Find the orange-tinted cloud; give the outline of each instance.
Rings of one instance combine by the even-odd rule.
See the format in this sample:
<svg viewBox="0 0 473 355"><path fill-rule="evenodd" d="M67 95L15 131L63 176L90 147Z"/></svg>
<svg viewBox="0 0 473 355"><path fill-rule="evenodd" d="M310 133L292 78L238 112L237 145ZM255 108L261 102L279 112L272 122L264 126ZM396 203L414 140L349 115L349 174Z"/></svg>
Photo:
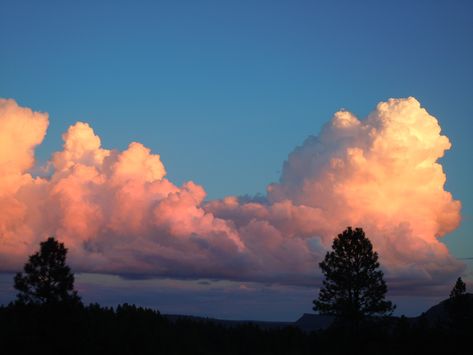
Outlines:
<svg viewBox="0 0 473 355"><path fill-rule="evenodd" d="M458 272L462 267L458 261L451 257L446 247L439 238L455 229L460 223L460 202L453 199L450 193L444 190L446 178L441 166L437 161L451 145L447 137L442 135L438 121L421 107L417 100L411 97L406 99L394 99L378 104L377 109L362 121L346 110L337 112L329 123L324 126L319 136L310 137L290 154L284 165L280 182L269 185L266 205L252 203L238 204L229 198L209 203L209 209L218 216L247 223L255 219L268 221L288 238L307 238L318 236L325 247L329 247L334 236L347 226L362 226L380 254L382 262L391 276L402 275L431 281L437 276Z"/></svg>
<svg viewBox="0 0 473 355"><path fill-rule="evenodd" d="M28 173L28 169L32 168L34 164L34 148L42 142L48 126L48 115L43 113L35 112L27 108L19 107L14 100L0 99L0 265L11 265L10 260L18 256L24 257L25 250L24 245L31 241L31 236L27 232L27 227L24 222L27 217L27 210L25 205L19 198L21 188L25 186L33 186L42 183L41 179L35 179Z"/></svg>
<svg viewBox="0 0 473 355"><path fill-rule="evenodd" d="M451 256L439 238L457 227L460 221L460 203L444 190L445 174L437 161L451 145L447 137L441 135L437 120L426 112L413 97L380 103L372 114L362 121L347 111L338 111L317 137L310 137L290 154L284 165L280 182L269 185L265 201L233 197L205 202L205 188L190 181L178 187L165 178L166 170L159 157L140 143L133 142L122 152L102 148L100 139L88 124L79 122L69 128L63 136L64 148L52 156L53 174L47 178L34 178L27 172L34 164L34 147L42 142L48 123L47 115L19 107L12 99L0 101L0 193L0 265L3 270L18 269L28 254L37 249L39 241L54 234L68 245L72 266L82 271L188 278L215 278L313 285L317 277L317 264L336 235L348 225L363 227L379 252L389 277L396 281L411 280L426 282L459 274L463 266Z"/></svg>

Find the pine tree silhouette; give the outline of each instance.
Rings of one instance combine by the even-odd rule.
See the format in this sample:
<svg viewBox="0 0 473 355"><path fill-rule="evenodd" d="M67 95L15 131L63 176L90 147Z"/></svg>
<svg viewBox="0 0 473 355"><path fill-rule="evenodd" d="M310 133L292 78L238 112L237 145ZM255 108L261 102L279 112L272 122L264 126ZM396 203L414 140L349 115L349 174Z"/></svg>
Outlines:
<svg viewBox="0 0 473 355"><path fill-rule="evenodd" d="M374 252L370 241L365 235L364 231L360 228L353 229L349 227L334 239L331 252L327 252L325 258L319 265L325 278L318 299L314 300L314 310L322 314L331 314L340 319L355 320L360 320L366 316L391 314L395 307L391 302L384 299L388 288L383 278L383 272L379 269L378 254Z"/></svg>
<svg viewBox="0 0 473 355"><path fill-rule="evenodd" d="M30 256L28 261L24 266L24 272L17 273L14 279L14 286L19 292L17 295L17 302L24 304L45 304L68 303L80 303L80 298L74 288L74 276L69 267L65 264L67 251L63 243L59 243L54 237L50 237L45 241L40 243L40 251Z"/></svg>
<svg viewBox="0 0 473 355"><path fill-rule="evenodd" d="M454 287L453 288L450 293L450 299L455 299L462 296L462 295L466 294L466 286L461 277L459 277L456 282Z"/></svg>

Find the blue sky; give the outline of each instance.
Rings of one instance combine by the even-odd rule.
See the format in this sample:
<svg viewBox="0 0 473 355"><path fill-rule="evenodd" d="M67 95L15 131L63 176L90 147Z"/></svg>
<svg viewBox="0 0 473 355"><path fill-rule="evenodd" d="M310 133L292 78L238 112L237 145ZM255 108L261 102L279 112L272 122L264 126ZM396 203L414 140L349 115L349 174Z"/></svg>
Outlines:
<svg viewBox="0 0 473 355"><path fill-rule="evenodd" d="M10 1L0 0L0 97L14 98L19 104L50 113L50 126L45 141L37 150L38 160L45 161L62 146L61 133L78 120L89 122L100 136L105 147L123 149L132 141L139 141L161 155L171 181L179 184L190 179L203 185L211 199L231 195L264 193L267 184L278 180L283 162L289 153L309 135L316 134L338 109L345 108L363 118L381 101L393 97L415 96L438 121L453 145L441 162L447 175L446 189L462 202L463 222L459 229L443 239L456 257L473 257L473 201L471 153L473 149L471 113L473 106L473 3L468 1L126 1Z"/></svg>

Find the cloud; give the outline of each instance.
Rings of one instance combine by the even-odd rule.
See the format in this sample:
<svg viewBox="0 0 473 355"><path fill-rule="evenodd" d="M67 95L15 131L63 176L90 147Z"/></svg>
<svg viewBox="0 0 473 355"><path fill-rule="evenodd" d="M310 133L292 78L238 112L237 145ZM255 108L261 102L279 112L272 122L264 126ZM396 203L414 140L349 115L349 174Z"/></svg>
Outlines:
<svg viewBox="0 0 473 355"><path fill-rule="evenodd" d="M217 216L237 221L242 224L257 220L267 220L287 237L304 239L316 235L325 247L329 247L334 236L347 226L362 226L378 251L389 276L403 280L412 278L430 281L437 278L461 272L462 264L453 258L439 238L455 229L460 223L460 202L453 199L450 193L444 190L446 178L441 166L437 161L451 145L447 137L442 135L438 121L421 107L419 102L412 97L405 99L393 99L380 103L366 119L360 120L348 111L337 112L323 128L319 136L311 136L299 147L294 150L284 164L280 183L268 185L267 205L250 203L240 204L230 198L209 202L210 210Z"/></svg>
<svg viewBox="0 0 473 355"><path fill-rule="evenodd" d="M229 196L221 200L206 201L204 187L189 181L178 187L169 181L159 155L154 154L140 143L133 142L122 152L103 148L100 139L87 123L77 122L63 135L64 149L51 157L52 175L47 178L32 177L27 171L34 166L34 148L43 140L48 124L48 116L19 106L12 100L0 100L0 264L3 271L19 269L26 257L37 249L39 241L54 234L69 247L71 264L78 271L113 273L130 277L161 276L188 279L220 279L304 285L315 285L319 280L317 266L336 235L349 225L363 227L374 244L391 284L400 287L413 283L431 284L457 276L463 269L463 264L452 257L439 238L455 229L460 222L460 204L444 188L446 177L438 160L450 146L448 138L442 135L438 122L413 98L384 101L363 121L346 111L338 111L318 136L311 136L291 153L284 164L280 182L268 186L267 195L254 198Z"/></svg>
<svg viewBox="0 0 473 355"><path fill-rule="evenodd" d="M42 142L48 126L48 115L43 113L35 112L27 108L19 107L14 100L0 99L0 249L0 265L11 265L10 260L24 255L25 250L24 245L31 240L31 236L25 233L24 221L26 217L26 206L17 198L23 186L33 186L42 183L41 179L34 179L27 171L34 166L34 148Z"/></svg>

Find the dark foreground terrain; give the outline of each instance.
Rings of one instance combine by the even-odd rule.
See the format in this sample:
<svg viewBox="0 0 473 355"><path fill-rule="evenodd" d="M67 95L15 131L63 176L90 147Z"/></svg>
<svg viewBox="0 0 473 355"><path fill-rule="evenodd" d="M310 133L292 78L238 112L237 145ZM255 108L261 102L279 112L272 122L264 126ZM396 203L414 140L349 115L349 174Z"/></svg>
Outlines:
<svg viewBox="0 0 473 355"><path fill-rule="evenodd" d="M87 306L46 305L38 306L12 305L0 308L0 340L1 354L194 354L471 354L473 349L471 341L473 326L471 315L473 297L470 293L468 306L460 315L453 317L447 312L446 300L417 318L406 318L372 319L355 326L339 325L329 317L305 315L295 323L271 322L239 322L180 316L162 315L156 311L125 304L114 309L101 307L95 304Z"/></svg>

